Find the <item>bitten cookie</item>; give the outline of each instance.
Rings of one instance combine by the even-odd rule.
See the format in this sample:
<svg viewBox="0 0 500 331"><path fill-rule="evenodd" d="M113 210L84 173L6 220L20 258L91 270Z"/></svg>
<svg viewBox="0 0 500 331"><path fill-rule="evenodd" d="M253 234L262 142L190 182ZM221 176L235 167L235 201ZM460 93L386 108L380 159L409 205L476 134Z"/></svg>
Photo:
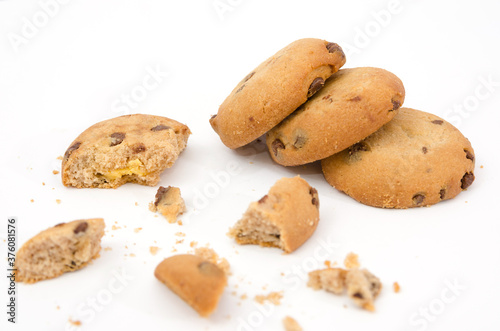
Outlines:
<svg viewBox="0 0 500 331"><path fill-rule="evenodd" d="M345 62L345 56L341 48L337 44L318 39L299 39L284 48L268 59L247 75L233 90L220 107L218 113L210 119L210 123L215 131L226 146L233 149L246 145L262 135L276 125L314 94L323 86L325 80L338 70Z"/></svg>
<svg viewBox="0 0 500 331"><path fill-rule="evenodd" d="M203 317L208 317L216 309L217 305L227 283L226 275L222 269L199 256L187 254L183 254L170 257L162 261L156 268L154 273L156 278L159 280L194 309Z"/></svg>
<svg viewBox="0 0 500 331"><path fill-rule="evenodd" d="M401 80L393 74L385 70L377 68L364 67L362 68L344 69L340 70L329 79L321 90L282 122L267 133L266 142L272 158L281 165L292 166L304 164L325 158L338 152L363 139L378 129L393 118L404 101L405 91Z"/></svg>
<svg viewBox="0 0 500 331"><path fill-rule="evenodd" d="M66 151L62 164L62 181L65 186L97 188L115 188L127 182L153 186L159 182L160 174L167 168L171 167L186 146L190 131L188 127L178 122L168 118L152 115L137 114L122 116L97 123L89 128L79 135Z"/></svg>
<svg viewBox="0 0 500 331"><path fill-rule="evenodd" d="M101 246L101 239L104 234L104 230L105 224L103 219L88 219L86 220L79 220L67 223L62 223L43 231L26 242L17 253L16 264L16 280L20 282L33 283L40 281L57 277L66 272L74 271L82 268L88 264L91 260L98 257Z"/></svg>
<svg viewBox="0 0 500 331"><path fill-rule="evenodd" d="M152 212L160 211L163 216L167 219L169 223L174 223L177 221L177 217L186 211L185 203L181 196L180 188L170 186L166 187L160 186L155 196L155 200L152 204L151 202L149 208Z"/></svg>
<svg viewBox="0 0 500 331"><path fill-rule="evenodd" d="M283 178L277 181L271 188L269 193L256 202L252 202L243 216L230 230L228 235L234 238L238 244L257 244L263 246L282 248L286 253L291 253L299 247L314 233L319 221L319 199L317 191L301 178L297 176L293 178Z"/></svg>
<svg viewBox="0 0 500 331"><path fill-rule="evenodd" d="M470 143L459 131L449 123L434 115L409 108L401 108L399 114L391 121L369 137L345 150L322 161L322 167L325 178L332 186L364 204L377 207L390 208L405 208L431 205L454 197L471 185L474 180L474 167L475 161L474 152Z"/></svg>

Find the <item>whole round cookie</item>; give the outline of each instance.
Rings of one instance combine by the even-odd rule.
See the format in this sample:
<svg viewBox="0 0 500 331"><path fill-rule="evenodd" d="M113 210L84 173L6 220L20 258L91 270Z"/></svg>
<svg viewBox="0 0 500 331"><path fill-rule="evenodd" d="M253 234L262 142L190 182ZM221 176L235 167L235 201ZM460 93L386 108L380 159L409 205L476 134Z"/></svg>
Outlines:
<svg viewBox="0 0 500 331"><path fill-rule="evenodd" d="M325 178L332 186L364 204L377 207L390 208L407 208L432 205L441 201L453 198L471 185L474 180L474 169L475 161L474 152L468 139L463 136L459 130L444 120L432 114L408 108L401 108L395 118L373 134L343 151L323 160L322 167Z"/></svg>
<svg viewBox="0 0 500 331"><path fill-rule="evenodd" d="M309 38L298 40L290 44L265 61L247 75L234 89L219 108L218 114L210 118L210 123L215 131L226 146L233 149L246 145L262 135L276 125L303 103L323 86L325 80L338 70L345 62L345 56L340 46L323 40Z"/></svg>
<svg viewBox="0 0 500 331"><path fill-rule="evenodd" d="M186 145L191 132L187 126L169 118L159 116L140 114L122 116L100 122L92 126L79 135L72 143L65 153L62 164L62 181L65 186L71 186L79 188L89 187L108 188L115 188L127 182L138 183L144 185L155 186L159 181L161 172L172 166Z"/></svg>
<svg viewBox="0 0 500 331"><path fill-rule="evenodd" d="M272 158L279 164L287 166L294 166L308 163L328 157L367 137L393 118L404 101L405 93L404 87L400 79L393 74L383 69L367 67L344 69L340 70L329 79L321 90L282 122L267 133L266 142Z"/></svg>

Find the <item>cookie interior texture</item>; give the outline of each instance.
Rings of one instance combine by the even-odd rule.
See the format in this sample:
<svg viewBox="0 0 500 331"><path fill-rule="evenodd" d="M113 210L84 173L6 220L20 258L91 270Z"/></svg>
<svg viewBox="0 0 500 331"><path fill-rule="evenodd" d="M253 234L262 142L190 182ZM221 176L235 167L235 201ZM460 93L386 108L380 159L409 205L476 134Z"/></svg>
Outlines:
<svg viewBox="0 0 500 331"><path fill-rule="evenodd" d="M391 121L369 137L322 161L323 172L327 181L334 187L360 202L371 206L387 208L406 208L432 205L441 201L453 198L471 185L474 180L474 172L475 160L474 151L468 139L463 136L460 131L444 120L434 115L409 108L401 108L399 114Z"/></svg>
<svg viewBox="0 0 500 331"><path fill-rule="evenodd" d="M211 126L226 146L233 149L246 145L261 136L277 124L323 87L324 81L345 64L345 55L339 45L319 39L305 38L293 42L279 51L250 72L233 90L221 105L217 114L210 119Z"/></svg>
<svg viewBox="0 0 500 331"><path fill-rule="evenodd" d="M201 316L206 317L212 314L215 310L226 285L227 285L227 280L225 272L215 264L210 262L199 256L188 254L181 254L167 258L160 263L155 270L155 277L168 287L172 291L198 312Z"/></svg>
<svg viewBox="0 0 500 331"><path fill-rule="evenodd" d="M360 307L372 311L374 310L374 300L379 294L382 288L382 284L378 278L365 269L358 269L326 268L328 269L316 270L309 273L309 277L308 286L316 290L322 289L335 294L340 295L346 292L351 299Z"/></svg>
<svg viewBox="0 0 500 331"><path fill-rule="evenodd" d="M101 247L100 244L104 231L105 224L103 219L88 219L86 220L79 220L67 223L61 223L40 233L25 243L21 248L17 254L16 265L17 271L16 276L16 280L21 282L32 283L43 280L57 277L66 272L74 271L82 268L87 265L90 261L98 256Z"/></svg>
<svg viewBox="0 0 500 331"><path fill-rule="evenodd" d="M290 115L266 134L266 142L271 156L275 162L285 166L296 166L323 159L338 152L367 137L392 119L397 113L405 98L405 90L402 82L397 76L384 69L368 67L340 69L329 78L322 89Z"/></svg>
<svg viewBox="0 0 500 331"><path fill-rule="evenodd" d="M270 189L269 193L256 202L252 202L243 216L230 230L228 235L234 238L238 244L257 244L261 246L282 248L288 254L301 246L314 232L319 221L319 199L317 191L301 178L297 176L293 178L283 178L277 181L274 186Z"/></svg>
<svg viewBox="0 0 500 331"><path fill-rule="evenodd" d="M150 115L136 114L123 116L97 123L86 130L70 145L65 154L62 165L62 180L64 185L80 188L86 187L115 188L127 182L153 186L158 183L160 174L167 168L172 166L186 146L190 131L188 127L176 121L163 117Z"/></svg>

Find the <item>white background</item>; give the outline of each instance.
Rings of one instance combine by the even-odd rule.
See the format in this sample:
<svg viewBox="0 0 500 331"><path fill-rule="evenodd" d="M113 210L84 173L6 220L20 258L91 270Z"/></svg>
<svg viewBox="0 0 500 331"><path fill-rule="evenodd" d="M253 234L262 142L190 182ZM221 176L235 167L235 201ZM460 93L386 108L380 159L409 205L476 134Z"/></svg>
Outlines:
<svg viewBox="0 0 500 331"><path fill-rule="evenodd" d="M66 1L59 2L0 0L0 184L0 253L6 256L5 242L8 216L18 216L18 246L43 229L64 221L103 216L107 226L101 257L83 270L32 285L18 284L18 324L6 323L7 281L0 276L1 329L16 330L280 330L282 317L291 315L307 330L499 330L500 218L498 211L499 164L498 137L500 89L499 2L491 0L473 1L402 0L398 1L272 1L254 0L154 1L150 0ZM225 148L207 122L237 82L261 62L292 41L305 37L316 37L339 43L347 53L346 67L371 66L385 68L400 77L406 88L405 106L431 112L452 122L470 139L476 154L476 182L454 199L428 208L405 210L384 210L364 206L328 186L317 164L288 169L274 164L261 144L234 151ZM186 149L174 166L163 173L160 184L180 187L188 208L183 226L171 224L147 210L157 188L128 184L115 190L67 189L52 171L61 169L58 158L80 132L96 122L128 113L146 113L167 116L187 124L193 132ZM225 233L238 220L250 202L263 196L278 178L299 174L319 190L321 221L313 237L297 251L286 256L278 249L236 245ZM190 241L207 244L230 261L233 273L216 312L208 319L202 318L152 276L156 265L176 248L179 253L190 251ZM350 251L359 254L361 264L380 277L384 286L373 313L360 310L346 297L306 288L305 273L329 260L340 264ZM284 291L280 306L258 305L252 298L273 291ZM141 86L152 70L159 72L156 85L141 96ZM120 98L135 93L135 100L127 107ZM397 280L402 291L395 295L391 286ZM161 247L156 257L149 253L149 246ZM77 329L68 323L69 319L83 322ZM110 282L120 289L110 295ZM174 235L181 231L187 235L183 238ZM90 309L93 298L98 308ZM216 10L214 3L226 8Z"/></svg>

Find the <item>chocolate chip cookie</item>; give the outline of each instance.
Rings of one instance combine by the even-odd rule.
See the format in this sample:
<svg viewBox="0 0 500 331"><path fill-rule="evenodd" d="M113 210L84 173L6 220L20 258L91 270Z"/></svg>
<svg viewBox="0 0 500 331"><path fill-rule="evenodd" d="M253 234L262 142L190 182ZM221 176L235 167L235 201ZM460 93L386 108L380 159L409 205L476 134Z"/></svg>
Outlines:
<svg viewBox="0 0 500 331"><path fill-rule="evenodd" d="M159 182L160 174L167 168L171 167L186 146L188 138L191 132L187 126L169 118L151 115L136 114L122 116L97 123L86 130L75 139L65 153L62 164L62 181L65 186L71 186L79 188L115 188L127 182L153 186Z"/></svg>
<svg viewBox="0 0 500 331"><path fill-rule="evenodd" d="M444 120L432 114L408 108L401 108L398 115L391 121L369 137L322 161L322 167L325 178L334 187L360 202L371 206L387 208L406 208L432 205L441 201L453 198L471 185L474 180L474 170L475 160L474 151L468 139L464 137L460 131Z"/></svg>
<svg viewBox="0 0 500 331"><path fill-rule="evenodd" d="M235 239L238 244L257 244L261 246L282 248L286 253L291 253L299 247L314 233L319 221L319 201L318 192L303 179L298 176L292 178L283 178L277 181L271 188L269 193L256 202L252 202L243 216L227 234Z"/></svg>
<svg viewBox="0 0 500 331"><path fill-rule="evenodd" d="M67 223L62 223L41 232L26 242L17 253L16 266L17 270L16 275L16 280L20 282L33 283L43 280L54 278L59 276L66 272L70 272L83 268L93 259L97 258L99 255L101 239L104 234L104 230L105 224L103 219L88 219L74 221Z"/></svg>
<svg viewBox="0 0 500 331"><path fill-rule="evenodd" d="M340 70L325 82L325 86L309 100L282 122L267 133L266 142L272 158L281 165L292 166L308 163L328 157L367 137L393 118L404 101L405 91L401 80L393 74L384 69L366 67Z"/></svg>
<svg viewBox="0 0 500 331"><path fill-rule="evenodd" d="M157 191L154 202L150 203L149 208L152 212L160 211L161 214L167 219L169 223L174 223L177 221L177 217L182 214L186 211L186 207L179 188L170 186L166 187L160 186Z"/></svg>
<svg viewBox="0 0 500 331"><path fill-rule="evenodd" d="M233 149L246 145L262 135L276 125L314 94L322 87L326 79L344 65L346 59L341 47L337 44L318 39L307 38L298 40L290 44L265 61L247 75L233 90L220 107L218 113L210 119L210 123L215 131L226 146Z"/></svg>
<svg viewBox="0 0 500 331"><path fill-rule="evenodd" d="M226 273L216 265L197 255L182 254L170 257L162 261L156 268L154 273L156 278L168 287L172 291L197 311L200 316L207 317L213 313L217 305L227 283Z"/></svg>

